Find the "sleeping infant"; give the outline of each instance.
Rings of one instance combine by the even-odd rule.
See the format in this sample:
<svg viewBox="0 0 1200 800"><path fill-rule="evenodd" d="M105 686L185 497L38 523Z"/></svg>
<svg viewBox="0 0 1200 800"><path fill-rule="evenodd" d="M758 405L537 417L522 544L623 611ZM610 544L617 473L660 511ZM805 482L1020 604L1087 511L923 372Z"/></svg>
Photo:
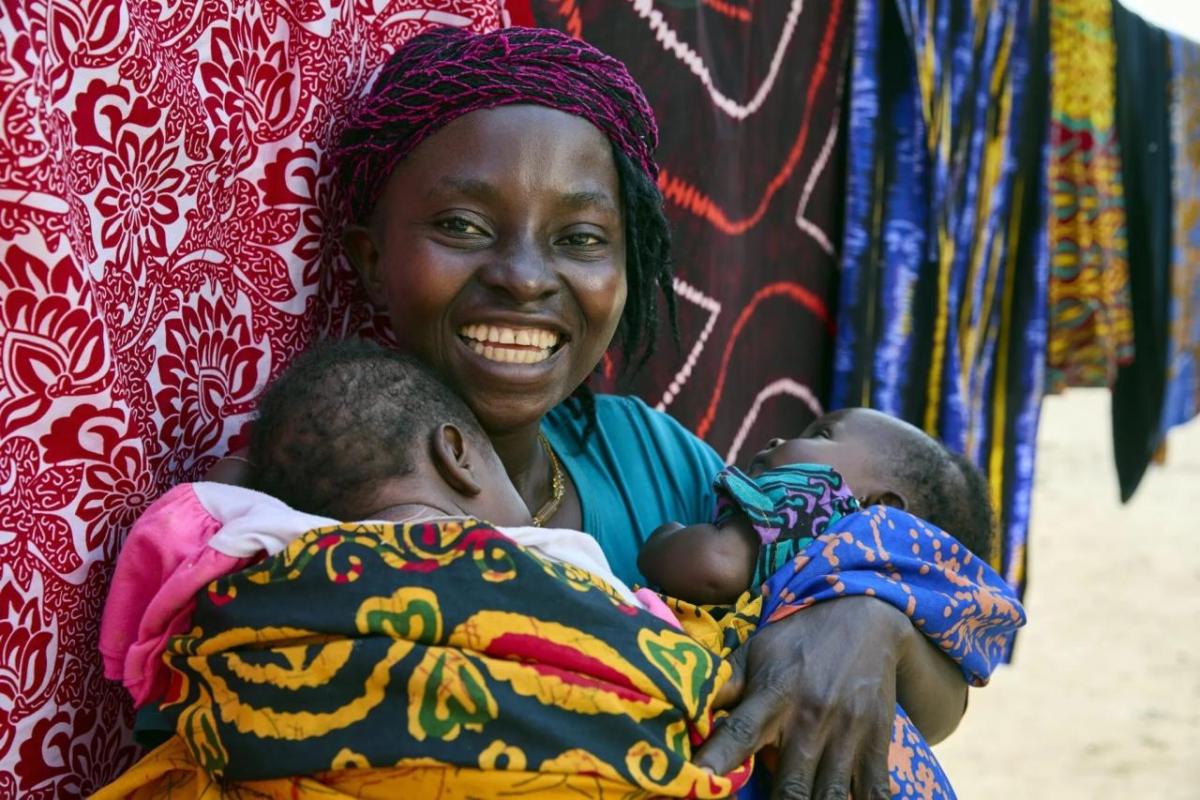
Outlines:
<svg viewBox="0 0 1200 800"><path fill-rule="evenodd" d="M603 579L627 604L644 607L628 586L617 578L595 539L580 531L535 527L526 505L509 478L490 441L465 403L416 359L361 339L320 344L303 354L269 386L260 401L249 454L255 468L251 487L278 499L300 512L345 521L423 522L470 517L489 522L509 538L554 560L581 568Z"/></svg>
<svg viewBox="0 0 1200 800"><path fill-rule="evenodd" d="M731 466L715 478L719 506L714 523L685 526L670 522L656 530L639 554L638 569L655 587L667 595L699 604L732 603L745 591L754 589L800 552L838 518L866 506L882 504L901 508L942 528L985 562L989 557L994 522L986 481L974 464L906 422L874 410L854 408L829 413L815 420L798 439L776 439L754 457L746 474Z"/></svg>
<svg viewBox="0 0 1200 800"><path fill-rule="evenodd" d="M527 506L511 482L493 446L464 402L415 359L362 340L322 344L299 357L268 389L261 400L250 452L255 471L253 487L303 512L336 519L411 522L470 517L488 521L518 543L602 577L627 602L669 619L670 614L649 591L634 592L616 577L594 538L577 530L534 528ZM953 534L976 555L987 560L993 524L986 483L974 465L913 426L877 411L855 408L820 416L797 440L774 440L755 456L746 473L730 466L714 478L718 504L713 522L686 526L668 522L653 533L639 555L639 569L658 592L698 604L733 603L742 593L761 584L840 517L879 503L904 509Z"/></svg>

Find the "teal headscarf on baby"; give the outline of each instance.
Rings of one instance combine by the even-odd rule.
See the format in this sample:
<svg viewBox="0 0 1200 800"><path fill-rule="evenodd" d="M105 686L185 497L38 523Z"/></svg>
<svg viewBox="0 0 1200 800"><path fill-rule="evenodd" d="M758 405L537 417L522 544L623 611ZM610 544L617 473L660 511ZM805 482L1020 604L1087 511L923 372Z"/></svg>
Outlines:
<svg viewBox="0 0 1200 800"><path fill-rule="evenodd" d="M815 464L794 464L768 470L751 477L735 467L727 467L713 480L717 495L716 524L720 525L738 510L746 514L762 543L755 572L753 590L782 566L801 552L833 522L859 510L860 505L839 473L830 466Z"/></svg>

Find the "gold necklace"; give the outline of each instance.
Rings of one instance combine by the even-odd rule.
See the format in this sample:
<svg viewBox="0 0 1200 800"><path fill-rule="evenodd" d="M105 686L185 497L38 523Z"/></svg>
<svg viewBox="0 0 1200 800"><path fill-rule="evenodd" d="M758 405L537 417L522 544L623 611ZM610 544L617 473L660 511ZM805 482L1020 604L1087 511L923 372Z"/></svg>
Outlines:
<svg viewBox="0 0 1200 800"><path fill-rule="evenodd" d="M540 527L559 509L565 493L565 482L563 472L557 458L544 434L539 432L538 439L543 449L550 461L552 472L552 495L532 518L533 526Z"/></svg>

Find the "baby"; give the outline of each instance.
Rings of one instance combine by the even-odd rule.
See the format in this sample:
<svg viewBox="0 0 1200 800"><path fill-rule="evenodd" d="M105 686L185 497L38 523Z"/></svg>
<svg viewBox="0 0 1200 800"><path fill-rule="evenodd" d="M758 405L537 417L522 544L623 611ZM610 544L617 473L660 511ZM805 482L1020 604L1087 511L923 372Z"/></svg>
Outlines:
<svg viewBox="0 0 1200 800"><path fill-rule="evenodd" d="M815 420L798 439L772 441L752 459L748 475L729 467L714 480L720 502L715 523L683 527L673 522L656 529L639 555L639 571L664 594L699 604L732 603L744 592L762 583L835 520L864 506L883 504L903 509L940 527L985 561L990 555L993 519L986 480L974 465L912 425L877 411L854 407L830 413Z"/></svg>
<svg viewBox="0 0 1200 800"><path fill-rule="evenodd" d="M465 403L416 359L359 339L318 345L302 355L268 387L260 401L249 453L255 468L252 488L277 498L299 512L346 521L416 522L469 517L489 522L508 537L552 559L581 568L604 579L629 605L645 607L614 573L595 539L579 531L533 527L528 508L512 483L490 441Z"/></svg>

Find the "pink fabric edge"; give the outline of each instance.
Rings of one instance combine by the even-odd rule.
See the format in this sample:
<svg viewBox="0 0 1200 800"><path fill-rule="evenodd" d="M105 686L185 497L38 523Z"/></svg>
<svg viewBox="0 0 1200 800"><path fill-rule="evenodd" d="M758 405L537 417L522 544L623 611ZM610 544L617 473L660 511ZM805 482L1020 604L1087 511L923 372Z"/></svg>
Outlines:
<svg viewBox="0 0 1200 800"><path fill-rule="evenodd" d="M642 604L647 612L671 625L677 629L682 630L683 626L677 617L664 602L658 594L646 588L639 588L633 591L635 596Z"/></svg>

